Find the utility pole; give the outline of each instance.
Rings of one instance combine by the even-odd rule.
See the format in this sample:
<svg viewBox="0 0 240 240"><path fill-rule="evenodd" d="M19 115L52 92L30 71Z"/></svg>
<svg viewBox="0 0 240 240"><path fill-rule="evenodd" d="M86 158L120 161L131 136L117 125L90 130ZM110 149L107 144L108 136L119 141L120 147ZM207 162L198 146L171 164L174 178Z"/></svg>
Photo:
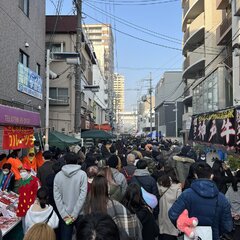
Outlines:
<svg viewBox="0 0 240 240"><path fill-rule="evenodd" d="M45 140L44 151L48 151L49 149L49 86L50 64L50 51L51 50L47 49L47 55L46 72L46 108L45 125Z"/></svg>
<svg viewBox="0 0 240 240"><path fill-rule="evenodd" d="M150 85L149 93L150 95L150 132L152 135L152 75L150 71L150 79L149 77Z"/></svg>
<svg viewBox="0 0 240 240"><path fill-rule="evenodd" d="M77 138L81 138L81 59L81 51L82 31L82 0L77 0L73 1L75 2L77 13L77 19L76 38L76 52L79 53L80 61L80 65L76 65L75 74L75 124L74 128L75 132Z"/></svg>

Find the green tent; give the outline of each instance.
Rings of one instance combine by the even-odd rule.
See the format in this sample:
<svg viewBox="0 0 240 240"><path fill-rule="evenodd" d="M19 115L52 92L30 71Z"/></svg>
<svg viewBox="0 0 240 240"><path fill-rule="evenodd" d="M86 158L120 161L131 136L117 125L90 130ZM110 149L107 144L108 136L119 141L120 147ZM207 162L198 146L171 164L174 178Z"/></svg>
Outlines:
<svg viewBox="0 0 240 240"><path fill-rule="evenodd" d="M61 149L63 149L72 145L78 144L80 143L80 139L75 138L71 136L69 136L63 133L55 131L51 131L50 133L49 131L49 146L53 147L53 146L57 147ZM40 135L36 133L35 135L36 141L41 142L39 138L40 136ZM44 139L43 142L42 140L43 144L44 144Z"/></svg>
<svg viewBox="0 0 240 240"><path fill-rule="evenodd" d="M115 137L115 136L105 131L101 130L88 130L83 132L82 131L81 136L82 138L86 138L101 139L111 139Z"/></svg>

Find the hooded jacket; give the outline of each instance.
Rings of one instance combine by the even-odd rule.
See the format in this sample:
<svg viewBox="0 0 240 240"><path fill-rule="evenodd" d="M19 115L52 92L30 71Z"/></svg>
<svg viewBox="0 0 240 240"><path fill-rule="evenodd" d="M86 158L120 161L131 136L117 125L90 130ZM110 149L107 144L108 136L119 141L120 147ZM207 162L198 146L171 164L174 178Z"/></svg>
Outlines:
<svg viewBox="0 0 240 240"><path fill-rule="evenodd" d="M155 180L150 174L148 170L146 169L136 169L132 178L131 183L135 183L142 187L148 192L155 195L159 201L160 196L159 195L159 194L156 181ZM157 219L159 211L159 209L158 205L154 208L153 213L155 218Z"/></svg>
<svg viewBox="0 0 240 240"><path fill-rule="evenodd" d="M59 213L63 219L68 216L72 216L76 219L82 213L82 209L86 198L87 192L87 176L85 172L81 170L81 166L74 164L68 164L63 166L61 171L55 176L54 181L54 199Z"/></svg>
<svg viewBox="0 0 240 240"><path fill-rule="evenodd" d="M197 179L192 182L191 187L184 191L179 197L170 209L168 214L170 219L176 226L176 222L180 214L186 209L187 209L189 213L189 217L197 217L199 222L198 226L211 226L213 233L213 240L219 240L221 235L231 231L233 226L230 208L230 205L226 198L223 194L219 192L215 184L212 180L204 179Z"/></svg>
<svg viewBox="0 0 240 240"><path fill-rule="evenodd" d="M51 205L47 205L45 208L40 211L34 211L33 208L34 205L32 205L28 211L26 215L25 222L25 229L26 231L32 226L37 223L46 222L50 227L54 229L58 227L59 221L58 217L53 208Z"/></svg>

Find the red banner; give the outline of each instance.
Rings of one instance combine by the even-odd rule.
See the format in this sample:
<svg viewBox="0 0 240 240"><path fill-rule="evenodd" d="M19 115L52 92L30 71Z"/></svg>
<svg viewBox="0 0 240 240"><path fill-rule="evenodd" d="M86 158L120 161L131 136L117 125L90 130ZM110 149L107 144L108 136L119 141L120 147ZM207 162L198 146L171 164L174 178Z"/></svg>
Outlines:
<svg viewBox="0 0 240 240"><path fill-rule="evenodd" d="M10 126L6 126L8 127L4 127L2 143L2 148L11 150L25 148L30 148L34 146L34 132L33 128L29 127L22 127Z"/></svg>

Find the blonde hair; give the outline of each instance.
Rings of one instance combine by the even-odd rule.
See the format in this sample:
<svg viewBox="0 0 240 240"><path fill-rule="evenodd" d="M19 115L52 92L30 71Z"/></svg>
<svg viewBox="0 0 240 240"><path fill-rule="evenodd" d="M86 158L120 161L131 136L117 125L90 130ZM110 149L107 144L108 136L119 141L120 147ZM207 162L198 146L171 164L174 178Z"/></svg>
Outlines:
<svg viewBox="0 0 240 240"><path fill-rule="evenodd" d="M56 236L54 231L48 224L44 223L36 223L28 230L23 240L56 240Z"/></svg>

